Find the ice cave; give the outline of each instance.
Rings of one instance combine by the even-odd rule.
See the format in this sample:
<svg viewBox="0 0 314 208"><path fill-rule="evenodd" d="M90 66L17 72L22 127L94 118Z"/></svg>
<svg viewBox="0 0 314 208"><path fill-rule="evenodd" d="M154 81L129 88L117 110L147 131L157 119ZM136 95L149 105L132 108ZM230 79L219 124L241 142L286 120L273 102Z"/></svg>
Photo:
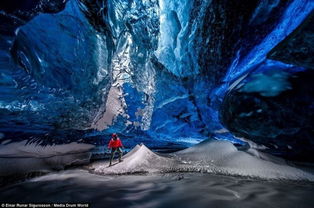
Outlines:
<svg viewBox="0 0 314 208"><path fill-rule="evenodd" d="M130 207L134 208L209 207L261 207L314 208L314 26L314 0L30 0L1 0L0 7L0 207ZM121 143L117 146L111 145L117 141Z"/></svg>

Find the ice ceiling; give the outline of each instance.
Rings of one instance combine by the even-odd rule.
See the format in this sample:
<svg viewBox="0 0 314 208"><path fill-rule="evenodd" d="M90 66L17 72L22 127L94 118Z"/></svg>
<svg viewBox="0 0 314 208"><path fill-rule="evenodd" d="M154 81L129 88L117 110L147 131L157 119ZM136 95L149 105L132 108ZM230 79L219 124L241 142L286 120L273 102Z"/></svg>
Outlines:
<svg viewBox="0 0 314 208"><path fill-rule="evenodd" d="M42 143L65 143L82 138L86 141L99 142L106 135L116 131L127 138L126 144L133 144L142 139L156 146L164 142L171 145L182 142L195 142L210 137L244 144L239 138L265 145L271 153L294 159L309 160L310 152L314 150L313 138L314 90L313 83L314 53L313 16L314 2L310 0L243 0L239 1L221 0L39 0L13 0L0 2L0 139L13 141L25 139Z"/></svg>

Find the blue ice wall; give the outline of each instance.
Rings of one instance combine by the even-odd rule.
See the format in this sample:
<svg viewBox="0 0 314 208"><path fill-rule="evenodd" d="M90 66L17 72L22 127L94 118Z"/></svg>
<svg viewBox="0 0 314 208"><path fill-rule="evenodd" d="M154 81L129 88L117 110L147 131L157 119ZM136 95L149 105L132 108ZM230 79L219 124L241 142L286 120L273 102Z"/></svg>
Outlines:
<svg viewBox="0 0 314 208"><path fill-rule="evenodd" d="M98 108L102 99L103 89L109 82L109 67L110 61L109 57L112 49L108 49L106 43L106 37L101 37L88 22L78 7L75 1L70 1L62 12L55 14L40 14L24 25L15 30L15 37L2 36L1 43L2 54L1 73L3 82L1 89L1 112L6 116L1 116L1 131L25 131L29 130L38 131L46 131L57 128L64 129L84 129L90 127L90 121Z"/></svg>
<svg viewBox="0 0 314 208"><path fill-rule="evenodd" d="M288 66L267 59L267 54L297 28L312 11L314 7L313 2L309 0L274 1L246 0L240 2L213 0L147 0L143 1L129 0L96 1L84 0L71 0L64 2L55 0L55 8L48 4L38 7L38 1L19 7L2 7L0 21L6 24L1 30L0 49L0 92L0 131L5 135L2 139L14 139L13 131L22 139L30 139L34 133L41 140L45 140L62 142L73 135L94 141L103 138L113 132L118 132L127 137L130 145L141 140L149 141L153 144L172 142L191 144L209 137L224 139L243 144L238 137L243 136L229 132L227 125L221 123L221 109L224 98L232 90L241 88L242 92L251 93L259 93L267 97L276 97L292 87L286 70L302 71L307 69ZM278 73L267 76L259 72L271 68L276 69ZM16 19L22 20L17 24L9 25Z"/></svg>
<svg viewBox="0 0 314 208"><path fill-rule="evenodd" d="M312 11L314 7L314 1L292 1L288 6L284 12L278 23L270 33L246 55L243 57L240 56L241 48L237 54L237 55L229 68L224 81L233 80L247 72L251 69L254 69L255 66L265 61L267 55L269 51L291 33L296 27L302 23L302 22ZM257 10L260 8L258 6Z"/></svg>

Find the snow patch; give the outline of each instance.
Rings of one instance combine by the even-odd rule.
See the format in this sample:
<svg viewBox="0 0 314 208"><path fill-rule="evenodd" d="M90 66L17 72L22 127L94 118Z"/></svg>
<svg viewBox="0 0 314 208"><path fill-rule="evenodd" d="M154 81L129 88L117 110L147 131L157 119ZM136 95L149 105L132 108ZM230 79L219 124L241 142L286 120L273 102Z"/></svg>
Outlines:
<svg viewBox="0 0 314 208"><path fill-rule="evenodd" d="M166 169L170 164L175 162L173 159L160 156L148 149L145 145L141 144L142 145L137 145L128 153L122 158L123 162L115 164L114 162L112 167L108 167L109 163L107 162L100 162L92 164L88 167L94 172L100 174L116 174L139 173L146 173L159 172L163 169Z"/></svg>

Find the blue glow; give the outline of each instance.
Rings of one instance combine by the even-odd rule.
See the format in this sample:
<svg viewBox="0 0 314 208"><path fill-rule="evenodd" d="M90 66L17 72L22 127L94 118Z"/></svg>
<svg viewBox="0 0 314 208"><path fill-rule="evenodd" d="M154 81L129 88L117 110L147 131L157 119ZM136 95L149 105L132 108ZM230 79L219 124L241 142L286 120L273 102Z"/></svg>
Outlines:
<svg viewBox="0 0 314 208"><path fill-rule="evenodd" d="M310 13L314 8L314 2L310 0L294 0L289 6L286 10L284 14L276 27L271 33L267 35L261 43L252 49L245 57L241 58L238 52L233 62L229 68L224 79L227 82L231 80L234 80L251 70L259 64L265 61L267 53L275 46L292 32Z"/></svg>
<svg viewBox="0 0 314 208"><path fill-rule="evenodd" d="M229 16L221 12L223 33L215 32L216 9L222 7L221 2L207 0L195 2L187 0L165 0L133 1L125 0L103 1L83 1L69 0L64 10L57 13L41 13L18 28L12 36L0 34L0 133L19 131L23 137L25 132L44 132L44 136L56 134L56 138L62 141L73 131L87 140L107 136L111 133L118 132L129 139L128 144L140 141L150 141L152 145L172 143L191 145L209 137L225 140L240 144L245 144L229 133L220 134L214 133L224 128L220 120L219 110L227 92L243 87L242 91L259 93L263 96L274 97L291 88L287 73L303 71L303 68L266 59L267 53L292 32L309 14L314 8L314 2L309 0L295 0L283 5L280 1L260 1L258 5L247 8L252 16L247 18L247 23L231 21ZM266 24L269 19L273 21L263 35L263 39L246 54L236 41L232 52L233 60L226 60L224 55L229 46L225 46L227 30L237 31L260 24ZM287 6L278 19L272 20L274 10ZM249 39L243 40L239 37L241 43L256 44ZM222 8L227 12L238 11L233 8ZM204 57L204 50L209 57ZM207 22L208 18L215 21ZM274 29L269 32L273 25Z"/></svg>

